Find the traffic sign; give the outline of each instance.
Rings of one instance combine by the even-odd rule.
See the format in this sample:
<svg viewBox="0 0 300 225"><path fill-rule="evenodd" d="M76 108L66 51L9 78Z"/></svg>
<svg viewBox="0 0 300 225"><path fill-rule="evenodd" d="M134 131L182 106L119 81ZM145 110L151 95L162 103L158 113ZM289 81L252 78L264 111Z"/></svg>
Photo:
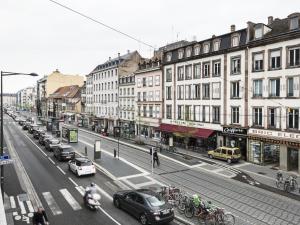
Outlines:
<svg viewBox="0 0 300 225"><path fill-rule="evenodd" d="M6 160L10 158L9 155L2 155L1 157L0 155L0 160Z"/></svg>
<svg viewBox="0 0 300 225"><path fill-rule="evenodd" d="M11 164L15 161L12 159L4 159L6 160L1 159L0 161L0 165L4 165Z"/></svg>

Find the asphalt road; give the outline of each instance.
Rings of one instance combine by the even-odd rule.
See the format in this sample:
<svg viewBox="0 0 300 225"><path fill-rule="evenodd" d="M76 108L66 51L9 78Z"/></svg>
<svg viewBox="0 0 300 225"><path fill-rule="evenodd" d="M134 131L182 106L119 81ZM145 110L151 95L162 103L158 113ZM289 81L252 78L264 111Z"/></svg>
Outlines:
<svg viewBox="0 0 300 225"><path fill-rule="evenodd" d="M237 218L237 224L245 225L246 224L253 224L257 225L264 224L268 224L272 225L277 224L283 224L296 225L300 224L300 202L253 186L242 183L233 179L222 176L211 171L209 166L205 169L200 165L204 162L199 161L199 165L190 165L169 159L160 157L161 164L159 168L154 168L154 174L150 176L159 182L166 184L170 184L184 188L188 193L199 193L204 198L210 200L215 204L233 213ZM137 169L140 168L139 174L144 171L151 172L150 157L148 153L120 144L120 156L127 161ZM85 146L88 146L89 155L92 155L92 147L95 140L99 140L99 136L88 133L84 131L79 131L79 143L73 146L82 152ZM117 149L117 143L102 138L101 148L111 154L113 153L113 149ZM104 157L99 164L107 167L112 174L122 176L123 174L118 171L118 167L110 167L106 165L105 158L109 159L103 151ZM121 179L127 184L130 184L128 179ZM131 167L130 173L134 174ZM127 171L122 171L125 175ZM144 176L148 178L149 174Z"/></svg>

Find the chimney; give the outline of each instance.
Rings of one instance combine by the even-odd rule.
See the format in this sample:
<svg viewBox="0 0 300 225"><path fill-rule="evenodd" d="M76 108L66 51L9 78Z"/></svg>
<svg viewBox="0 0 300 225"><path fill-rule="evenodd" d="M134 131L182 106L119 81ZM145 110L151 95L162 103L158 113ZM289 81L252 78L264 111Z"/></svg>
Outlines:
<svg viewBox="0 0 300 225"><path fill-rule="evenodd" d="M109 61L111 61L111 57L109 57Z"/></svg>
<svg viewBox="0 0 300 225"><path fill-rule="evenodd" d="M235 25L231 25L230 28L230 32L235 32Z"/></svg>
<svg viewBox="0 0 300 225"><path fill-rule="evenodd" d="M272 24L273 22L273 16L269 16L268 19L268 25Z"/></svg>
<svg viewBox="0 0 300 225"><path fill-rule="evenodd" d="M118 53L118 57L120 57L120 53Z"/></svg>
<svg viewBox="0 0 300 225"><path fill-rule="evenodd" d="M130 52L130 50L127 50L127 54L131 53Z"/></svg>

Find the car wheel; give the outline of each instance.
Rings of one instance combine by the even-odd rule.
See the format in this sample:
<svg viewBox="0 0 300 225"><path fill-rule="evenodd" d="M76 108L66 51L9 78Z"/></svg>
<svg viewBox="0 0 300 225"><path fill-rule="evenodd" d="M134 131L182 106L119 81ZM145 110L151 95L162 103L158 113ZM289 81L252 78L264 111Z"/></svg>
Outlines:
<svg viewBox="0 0 300 225"><path fill-rule="evenodd" d="M232 161L229 157L227 160L228 165L229 163L230 165Z"/></svg>
<svg viewBox="0 0 300 225"><path fill-rule="evenodd" d="M148 220L146 214L141 214L140 217L140 221L142 225L147 225L148 224Z"/></svg>
<svg viewBox="0 0 300 225"><path fill-rule="evenodd" d="M116 208L120 208L120 200L118 199L114 199L114 204Z"/></svg>
<svg viewBox="0 0 300 225"><path fill-rule="evenodd" d="M209 158L212 159L213 159L213 155L209 155Z"/></svg>

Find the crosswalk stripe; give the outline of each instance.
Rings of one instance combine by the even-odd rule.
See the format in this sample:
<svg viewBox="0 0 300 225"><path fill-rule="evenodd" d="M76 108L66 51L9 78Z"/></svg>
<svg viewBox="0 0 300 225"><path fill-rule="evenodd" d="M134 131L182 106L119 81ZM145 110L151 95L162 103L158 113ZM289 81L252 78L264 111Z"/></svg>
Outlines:
<svg viewBox="0 0 300 225"><path fill-rule="evenodd" d="M16 203L14 197L15 196L10 196L9 199L10 197L10 202L11 208L16 208Z"/></svg>
<svg viewBox="0 0 300 225"><path fill-rule="evenodd" d="M53 215L57 215L62 214L62 212L59 207L58 205L54 199L50 192L44 192L42 193L44 198L47 203L53 214Z"/></svg>
<svg viewBox="0 0 300 225"><path fill-rule="evenodd" d="M21 214L26 214L26 210L23 202L21 201L20 200L18 195L17 197L18 203L20 207L21 211Z"/></svg>
<svg viewBox="0 0 300 225"><path fill-rule="evenodd" d="M82 209L82 207L80 205L70 193L67 189L60 189L60 191L63 196L69 204L75 211L78 210Z"/></svg>
<svg viewBox="0 0 300 225"><path fill-rule="evenodd" d="M75 187L79 193L83 196L85 191L83 187L81 186L77 186Z"/></svg>
<svg viewBox="0 0 300 225"><path fill-rule="evenodd" d="M32 205L31 201L27 200L26 203L28 207L29 211L29 212L33 213L34 211L34 209Z"/></svg>

